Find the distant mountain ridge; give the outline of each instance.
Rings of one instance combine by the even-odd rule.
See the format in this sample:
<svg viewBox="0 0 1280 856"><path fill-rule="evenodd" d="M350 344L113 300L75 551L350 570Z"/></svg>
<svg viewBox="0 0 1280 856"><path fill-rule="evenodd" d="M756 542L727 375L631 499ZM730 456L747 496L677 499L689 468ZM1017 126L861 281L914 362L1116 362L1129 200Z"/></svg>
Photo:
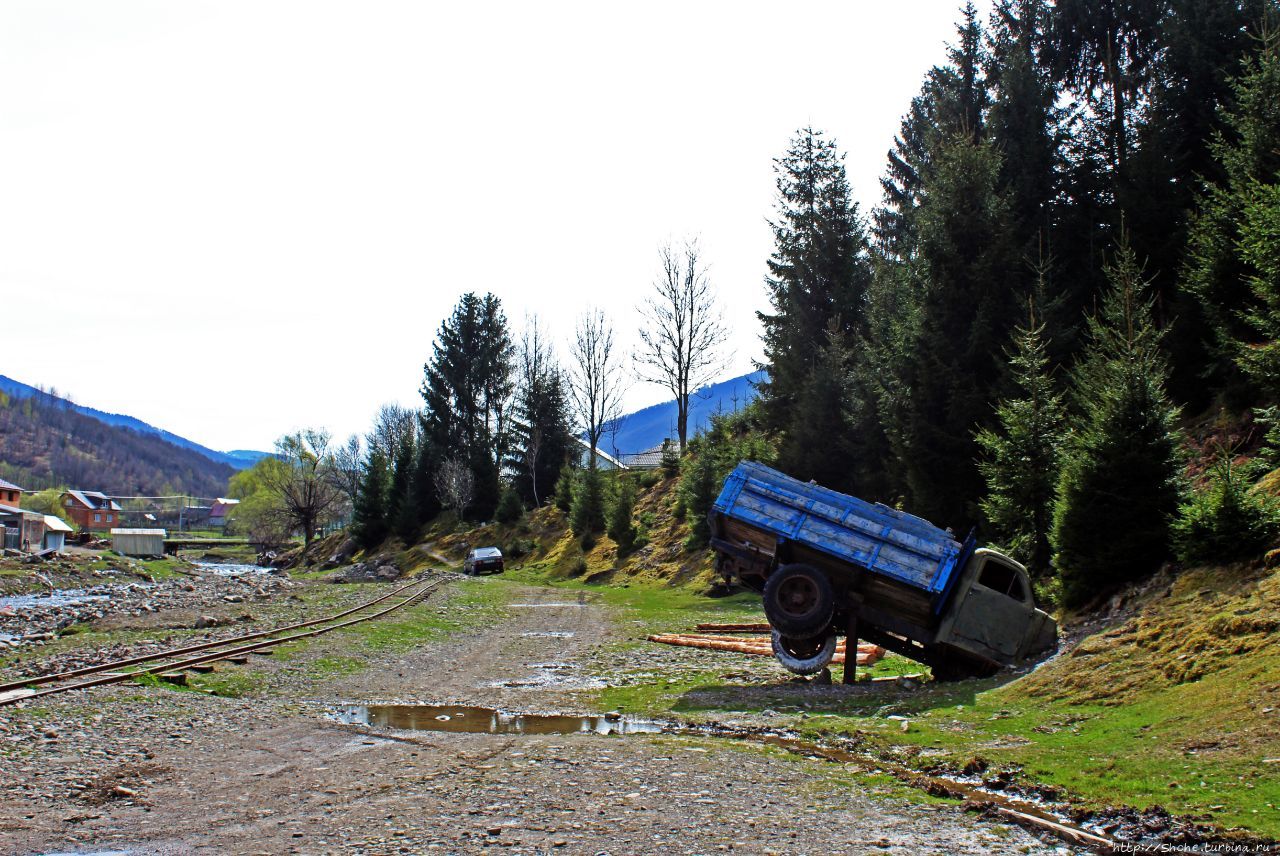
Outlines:
<svg viewBox="0 0 1280 856"><path fill-rule="evenodd" d="M25 383L0 375L0 392L16 399L34 398L45 403L57 403L112 426L126 428L145 435L152 435L176 446L196 452L210 460L239 470L247 468L269 453L247 450L236 450L225 452L214 450L133 417L121 414L110 413L71 402Z"/></svg>
<svg viewBox="0 0 1280 856"><path fill-rule="evenodd" d="M602 440L601 447L612 454L615 448L623 455L646 451L661 445L664 439L677 437L676 426L677 408L675 399L648 407L625 416L616 438L607 436ZM766 378L765 371L757 371L704 387L691 396L689 420L689 438L708 426L712 416L719 412L730 413L745 406L759 396L755 385Z"/></svg>

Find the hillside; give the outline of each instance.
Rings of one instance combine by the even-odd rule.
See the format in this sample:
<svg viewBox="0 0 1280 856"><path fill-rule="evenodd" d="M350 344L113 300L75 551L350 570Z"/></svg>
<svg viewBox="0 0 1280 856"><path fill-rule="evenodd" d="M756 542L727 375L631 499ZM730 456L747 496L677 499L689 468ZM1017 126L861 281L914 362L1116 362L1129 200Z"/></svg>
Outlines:
<svg viewBox="0 0 1280 856"><path fill-rule="evenodd" d="M15 398L0 392L0 476L29 490L60 486L98 490L114 495L149 495L188 494L213 497L224 493L234 469L226 463L217 462L192 449L176 445L153 433L107 423L48 395Z"/></svg>
<svg viewBox="0 0 1280 856"><path fill-rule="evenodd" d="M625 416L616 438L606 438L605 444L611 451L615 448L624 454L632 454L652 449L661 445L664 439L676 437L677 408L673 400L648 407ZM754 372L704 387L693 394L690 404L689 433L691 437L707 427L713 415L720 412L732 412L745 406L758 396L754 385L765 377L764 372Z"/></svg>
<svg viewBox="0 0 1280 856"><path fill-rule="evenodd" d="M236 450L225 452L214 450L130 416L106 412L70 402L30 385L0 375L0 392L14 399L32 399L46 403L70 408L79 413L111 426L128 429L143 435L153 435L175 446L194 451L211 461L227 465L237 469L245 469L268 453L248 450Z"/></svg>

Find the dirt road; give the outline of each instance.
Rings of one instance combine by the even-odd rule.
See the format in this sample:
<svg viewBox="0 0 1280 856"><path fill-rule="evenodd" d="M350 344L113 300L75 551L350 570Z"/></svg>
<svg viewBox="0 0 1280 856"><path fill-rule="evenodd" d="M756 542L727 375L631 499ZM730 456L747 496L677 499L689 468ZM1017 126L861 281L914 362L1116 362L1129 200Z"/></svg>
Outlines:
<svg viewBox="0 0 1280 856"><path fill-rule="evenodd" d="M0 852L17 854L115 851L140 854L221 853L586 853L1031 853L1056 851L1020 830L986 822L948 805L924 805L855 785L831 765L702 737L450 733L392 730L335 722L330 715L342 705L386 702L484 705L523 712L590 713L586 694L595 684L582 661L617 636L606 608L576 593L530 587L516 592L505 623L399 654L385 654L358 673L310 684L284 670L279 678L297 684L287 696L229 699L156 689L123 688L59 703L9 720L0 736L23 748L0 765ZM322 645L304 656L325 656Z"/></svg>

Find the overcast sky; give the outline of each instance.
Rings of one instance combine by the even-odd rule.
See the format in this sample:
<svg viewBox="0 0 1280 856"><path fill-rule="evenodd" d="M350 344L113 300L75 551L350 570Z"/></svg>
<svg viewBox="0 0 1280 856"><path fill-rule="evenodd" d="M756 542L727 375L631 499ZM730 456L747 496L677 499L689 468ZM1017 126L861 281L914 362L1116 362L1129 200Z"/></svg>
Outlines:
<svg viewBox="0 0 1280 856"><path fill-rule="evenodd" d="M844 0L840 2L459 3L389 2L133 2L8 0L0 5L0 374L70 392L78 402L137 417L217 449L268 448L276 436L299 427L323 424L339 435L362 430L383 401L414 405L434 333L462 291L493 291L515 326L536 312L563 344L585 305L604 307L628 347L635 342L635 307L654 279L661 242L698 235L733 332L729 376L747 372L761 351L755 311L763 306L774 189L772 164L797 128L810 122L838 141L864 214L877 202L886 151L927 68L941 61L958 15L959 0ZM666 397L658 387L636 384L627 404L641 407Z"/></svg>

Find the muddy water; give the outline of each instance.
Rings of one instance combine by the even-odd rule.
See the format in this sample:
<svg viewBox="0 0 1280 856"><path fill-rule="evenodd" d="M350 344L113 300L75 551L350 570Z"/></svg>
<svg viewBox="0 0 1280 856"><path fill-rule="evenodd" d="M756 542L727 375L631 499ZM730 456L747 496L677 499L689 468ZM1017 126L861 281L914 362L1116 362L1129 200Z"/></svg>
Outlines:
<svg viewBox="0 0 1280 856"><path fill-rule="evenodd" d="M369 705L344 707L334 714L335 719L346 724L362 724L406 730L419 730L456 733L559 735L579 733L614 734L656 733L664 731L662 723L614 714L599 716L516 714L485 707L440 705Z"/></svg>

